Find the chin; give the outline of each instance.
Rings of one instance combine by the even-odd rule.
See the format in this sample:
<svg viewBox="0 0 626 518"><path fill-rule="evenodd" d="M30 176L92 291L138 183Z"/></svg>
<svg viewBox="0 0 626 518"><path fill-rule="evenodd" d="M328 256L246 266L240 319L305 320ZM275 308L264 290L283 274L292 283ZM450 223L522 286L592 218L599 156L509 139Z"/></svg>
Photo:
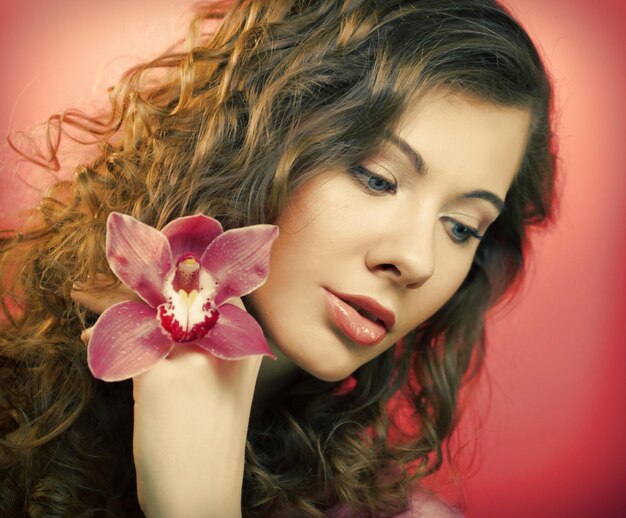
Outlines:
<svg viewBox="0 0 626 518"><path fill-rule="evenodd" d="M312 369L305 369L308 373L317 378L323 381L330 382L338 382L343 380L349 376L354 372L354 369L345 369L337 368L334 366L327 366L329 367L314 370Z"/></svg>
<svg viewBox="0 0 626 518"><path fill-rule="evenodd" d="M316 378L328 382L335 382L342 381L353 373L361 364L355 361L355 358L345 354L334 354L330 353L314 357L299 355L289 355L294 363L300 368Z"/></svg>

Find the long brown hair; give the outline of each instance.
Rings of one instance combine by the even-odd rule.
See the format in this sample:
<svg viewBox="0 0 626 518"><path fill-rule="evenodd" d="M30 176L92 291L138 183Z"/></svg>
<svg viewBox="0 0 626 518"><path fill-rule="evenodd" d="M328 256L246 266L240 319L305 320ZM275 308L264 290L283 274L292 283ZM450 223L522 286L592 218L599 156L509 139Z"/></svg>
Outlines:
<svg viewBox="0 0 626 518"><path fill-rule="evenodd" d="M268 409L256 409L251 418L244 483L243 513L247 516L323 516L324 511L341 503L360 516L390 515L405 508L409 484L440 468L444 443L455 427L460 386L479 371L484 354L484 313L515 284L523 271L528 227L551 218L555 164L550 120L551 88L538 53L522 27L493 0L423 0L384 2L369 0L239 0L231 7L225 1L199 6L184 46L128 71L111 92L111 107L105 114L87 115L71 110L50 120L61 134L81 142L94 141L100 146L97 157L76 168L73 180L57 184L38 206L36 225L8 233L1 238L4 322L0 329L0 480L0 512L13 516L131 515L137 512L132 461L132 400L129 382L105 384L90 377L79 332L98 318L69 299L71 283L108 270L103 248L106 216L112 211L127 213L159 229L176 217L201 212L220 219L225 228L274 221L292 192L320 169L353 167L377 149L416 95L442 88L499 105L528 109L534 118L524 159L506 199L506 208L481 242L469 274L454 297L426 323L395 347L353 373L352 386L327 383L305 376ZM403 435L386 408L391 398L400 393L412 408L416 431ZM221 19L216 30L206 31L207 21ZM48 166L55 167L55 146Z"/></svg>

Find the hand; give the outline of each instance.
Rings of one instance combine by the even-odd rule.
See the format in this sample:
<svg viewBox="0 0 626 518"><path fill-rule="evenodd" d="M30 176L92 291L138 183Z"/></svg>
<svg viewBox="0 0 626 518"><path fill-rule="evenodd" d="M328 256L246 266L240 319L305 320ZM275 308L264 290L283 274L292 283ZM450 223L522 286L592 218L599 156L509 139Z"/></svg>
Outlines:
<svg viewBox="0 0 626 518"><path fill-rule="evenodd" d="M253 393L262 357L254 356L235 361L221 360L192 345L177 345L169 356L150 370L133 379L135 407L134 434L134 457L137 473L137 489L140 503L147 516L206 516L208 510L216 516L239 516L247 429ZM101 313L112 305L127 300L140 300L136 294L122 284L116 288L107 288L112 279L99 274L91 282L78 285L70 294L74 301L97 313ZM81 338L88 343L92 328L84 330ZM241 299L232 302L243 308Z"/></svg>
<svg viewBox="0 0 626 518"><path fill-rule="evenodd" d="M83 282L75 282L70 293L71 300L97 314L100 314L110 307L121 302L132 300L142 302L141 298L133 291L122 283L115 288L111 287L116 279L101 273L97 273L94 278ZM93 327L89 327L82 332L81 336L81 340L87 344L92 334Z"/></svg>

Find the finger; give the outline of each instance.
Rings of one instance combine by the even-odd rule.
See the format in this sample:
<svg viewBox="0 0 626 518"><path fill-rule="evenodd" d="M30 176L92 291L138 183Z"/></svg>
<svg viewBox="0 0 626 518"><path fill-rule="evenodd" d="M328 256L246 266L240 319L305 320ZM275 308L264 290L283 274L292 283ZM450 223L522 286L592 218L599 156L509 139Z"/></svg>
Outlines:
<svg viewBox="0 0 626 518"><path fill-rule="evenodd" d="M80 338L87 346L91 338L93 331L93 326L83 330L80 336Z"/></svg>
<svg viewBox="0 0 626 518"><path fill-rule="evenodd" d="M70 296L75 302L85 307L95 313L100 314L113 305L129 300L141 300L132 291L128 291L124 289L117 290L113 289L109 290L102 290L84 291L80 289L70 291Z"/></svg>
<svg viewBox="0 0 626 518"><path fill-rule="evenodd" d="M78 282L74 283L70 292L71 299L75 302L98 314L102 313L112 305L129 300L134 300L141 301L140 297L128 287L122 284L114 288L106 288L113 282L111 278L98 274L96 277L86 282Z"/></svg>
<svg viewBox="0 0 626 518"><path fill-rule="evenodd" d="M247 310L241 298L239 297L235 297L230 299L227 301L229 304L232 304L240 308L247 311Z"/></svg>

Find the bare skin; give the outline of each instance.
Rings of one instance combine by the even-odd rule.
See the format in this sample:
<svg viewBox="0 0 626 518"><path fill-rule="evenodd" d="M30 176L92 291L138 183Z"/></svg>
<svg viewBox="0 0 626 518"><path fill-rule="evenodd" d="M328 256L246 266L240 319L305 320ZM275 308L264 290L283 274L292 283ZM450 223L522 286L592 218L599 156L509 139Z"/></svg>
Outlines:
<svg viewBox="0 0 626 518"><path fill-rule="evenodd" d="M443 92L434 94L408 110L395 137L403 146L390 146L355 170L329 170L304 184L275 223L282 229L273 247L271 271L266 283L248 296L250 310L276 348L276 369L265 369L259 385L273 391L292 376L297 366L311 375L327 381L339 381L392 346L436 312L458 289L470 268L481 236L497 217L523 156L531 115L522 109L497 106ZM209 509L214 517L239 517L248 421L261 363L259 356L236 361L222 361L191 346L181 346L152 369L134 378L135 415L134 448L139 499L146 516L205 516ZM365 348L330 317L325 291L368 296L396 316L379 342ZM125 287L97 290L108 279L100 277L72 292L72 299L99 314L114 303L138 298ZM83 339L88 342L92 330L85 330Z"/></svg>
<svg viewBox="0 0 626 518"><path fill-rule="evenodd" d="M208 508L217 516L232 517L242 516L240 507L246 436L254 389L261 362L260 355L236 361L220 360L194 346L178 345L169 356L147 372L133 378L134 394L134 431L133 444L139 502L145 514L150 517L173 516L198 517L205 516ZM76 285L71 294L73 301L99 314L114 304L128 300L140 300L136 294L123 285L113 289L102 289L111 280L100 274L92 282ZM87 344L93 331L91 327L83 332L81 338ZM239 299L237 305L244 307Z"/></svg>

